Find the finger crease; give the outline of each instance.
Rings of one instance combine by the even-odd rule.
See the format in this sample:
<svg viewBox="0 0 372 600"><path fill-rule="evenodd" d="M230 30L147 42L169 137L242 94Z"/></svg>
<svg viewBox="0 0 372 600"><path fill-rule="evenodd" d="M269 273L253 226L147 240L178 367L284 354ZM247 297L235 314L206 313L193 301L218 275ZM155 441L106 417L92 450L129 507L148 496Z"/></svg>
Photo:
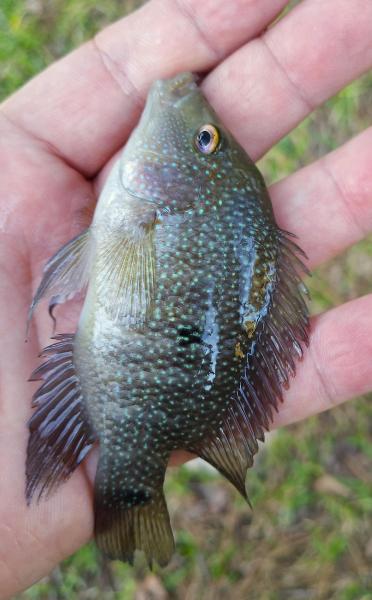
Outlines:
<svg viewBox="0 0 372 600"><path fill-rule="evenodd" d="M220 61L223 55L211 42L203 27L200 24L196 16L188 4L187 0L176 0L175 3L181 15L189 21L193 28L196 32L200 40L207 50L211 57L214 63Z"/></svg>
<svg viewBox="0 0 372 600"><path fill-rule="evenodd" d="M46 152L54 156L62 161L70 168L80 173L81 173L80 169L72 162L49 140L38 135L34 132L30 131L7 114L4 109L0 105L0 114L6 122L19 132L24 135L32 141L36 142L45 148Z"/></svg>
<svg viewBox="0 0 372 600"><path fill-rule="evenodd" d="M314 340L311 340L309 347L309 352L314 368L316 377L320 384L321 388L321 392L325 401L325 407L332 407L335 403L333 399L335 397L335 390L332 390L325 375L321 365L318 360Z"/></svg>
<svg viewBox="0 0 372 600"><path fill-rule="evenodd" d="M0 574L2 570L2 566L9 572L9 580L14 584L21 590L23 587L23 583L18 568L13 567L11 557L12 559L12 554L10 551L9 556L5 552L0 558ZM14 528L4 523L3 522L1 526L2 532L2 540L6 540L4 546L10 548L11 541L17 554L18 553L21 554L21 547L19 539ZM2 579L4 583L4 573L2 573ZM8 559L10 555L10 561Z"/></svg>
<svg viewBox="0 0 372 600"><path fill-rule="evenodd" d="M318 106L315 104L313 104L305 94L304 91L295 81L290 75L288 71L281 62L270 46L266 38L266 32L259 38L267 52L276 65L283 75L294 91L296 96L305 106L308 113L312 112Z"/></svg>
<svg viewBox="0 0 372 600"><path fill-rule="evenodd" d="M98 55L104 69L114 83L114 84L118 86L121 92L126 96L130 95L137 106L142 109L145 101L140 92L133 82L123 64L119 64L105 49L103 49L98 41L98 34L91 39L92 45ZM125 81L125 86L123 83L123 78Z"/></svg>
<svg viewBox="0 0 372 600"><path fill-rule="evenodd" d="M349 219L354 225L357 231L358 236L363 237L369 233L367 229L365 231L361 224L358 220L355 213L352 209L350 203L347 198L347 194L337 179L334 175L331 169L327 163L326 156L323 159L319 161L321 168L332 184L335 189L338 196L344 208L345 212L349 217Z"/></svg>

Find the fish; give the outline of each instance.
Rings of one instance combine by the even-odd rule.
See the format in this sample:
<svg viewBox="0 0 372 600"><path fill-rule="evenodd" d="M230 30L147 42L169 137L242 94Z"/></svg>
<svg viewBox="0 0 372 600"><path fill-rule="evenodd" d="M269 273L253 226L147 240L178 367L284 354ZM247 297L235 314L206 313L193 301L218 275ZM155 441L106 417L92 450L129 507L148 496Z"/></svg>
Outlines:
<svg viewBox="0 0 372 600"><path fill-rule="evenodd" d="M33 397L26 462L26 499L40 501L70 477L95 445L100 454L94 484L94 532L97 545L108 557L132 563L140 551L149 565L166 565L174 554L175 544L163 488L165 474L172 451L185 450L207 461L229 480L248 502L247 473L277 409L309 342L308 292L303 282L306 258L294 235L278 227L263 176L205 99L196 76L188 72L152 83L141 118L116 161L99 196L90 226L62 247L45 265L42 279L30 307L28 321L42 298L49 299L49 310L84 290L85 296L76 332L53 335L53 342L40 354L45 360L34 371L30 380L42 382Z"/></svg>

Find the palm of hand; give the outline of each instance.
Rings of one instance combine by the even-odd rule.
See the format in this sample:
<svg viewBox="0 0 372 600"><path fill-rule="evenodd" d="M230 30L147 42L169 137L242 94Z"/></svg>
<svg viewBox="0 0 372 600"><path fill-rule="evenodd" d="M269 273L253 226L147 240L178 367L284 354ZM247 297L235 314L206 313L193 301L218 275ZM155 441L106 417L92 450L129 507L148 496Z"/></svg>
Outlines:
<svg viewBox="0 0 372 600"><path fill-rule="evenodd" d="M0 514L2 549L0 553L0 580L6 585L17 574L17 565L23 564L19 588L48 571L63 557L71 553L89 538L91 526L90 490L82 470L66 486L62 486L60 495L49 502L43 502L28 508L25 502L25 455L28 436L27 423L30 416L30 400L34 386L27 382L40 349L39 338L48 339L51 334L51 320L43 315L38 316L25 343L25 317L30 300L33 279L37 277L46 256L51 254L56 238L58 244L72 236L71 224L76 220L76 209L87 201L92 186L38 142L30 139L4 119L0 125L7 139L6 149L1 148L1 157L8 156L2 176L2 188L9 203L9 209L2 217L6 221L0 243L0 254L2 278L1 302L2 308L1 335L4 345L4 353L1 366L3 386L0 409L0 469L3 493ZM35 564L31 557L36 555L39 571L35 572ZM53 237L47 234L53 230Z"/></svg>
<svg viewBox="0 0 372 600"><path fill-rule="evenodd" d="M44 309L37 313L28 343L25 343L25 320L31 297L46 258L81 229L81 209L92 204L106 172L110 156L123 144L139 112L138 105L152 79L170 75L176 71L213 69L204 82L204 91L224 121L255 159L310 111L310 106L326 98L350 79L364 71L372 61L372 50L367 19L360 18L349 33L355 51L347 69L334 65L343 40L332 57L324 47L317 67L291 64L300 33L293 34L292 48L278 58L276 53L282 39L290 38L286 29L299 30L303 22L319 19L320 30L331 27L336 39L343 22L342 10L331 26L327 21L330 11L315 15L307 8L299 9L262 37L254 39L285 2L277 0L275 9L268 1L244 10L240 1L232 3L244 22L209 22L210 31L202 27L209 8L197 8L197 2L181 3L190 9L170 9L166 20L156 15L156 3L152 2L142 10L142 22L136 14L99 36L96 41L47 72L4 105L0 117L1 196L4 204L0 213L2 233L0 240L1 292L0 328L2 344L0 418L1 529L0 578L5 596L30 584L89 539L92 530L91 485L83 469L78 469L69 482L47 501L27 508L24 498L24 471L32 386L27 380L35 365L35 358L50 336L51 322ZM371 130L331 155L279 183L271 191L279 225L298 234L313 266L358 240L372 223L372 186L369 176L371 168ZM365 297L314 319L311 345L274 425L288 423L320 411L372 387L370 315L372 311L372 297ZM187 47L184 38L172 41L174 53L169 63L170 49L159 51L157 68L149 59L145 45L138 47L142 68L135 70L130 52L124 68L119 59L122 46L128 51L134 32L140 31L144 19L157 19L163 36L179 22L187 31ZM73 331L75 317L59 322L59 331ZM87 66L91 69L82 85L73 80ZM318 77L320 68L334 72L326 82ZM191 37L195 43L193 58L185 56ZM257 82L254 88L241 89L243 81ZM360 0L362 5L372 21L371 6ZM240 49L218 65L219 60L241 45ZM290 102L291 111L281 113ZM319 64L327 54L326 66ZM18 575L18 565L22 565L22 575ZM315 88L312 98L307 91ZM50 89L47 103L44 95Z"/></svg>

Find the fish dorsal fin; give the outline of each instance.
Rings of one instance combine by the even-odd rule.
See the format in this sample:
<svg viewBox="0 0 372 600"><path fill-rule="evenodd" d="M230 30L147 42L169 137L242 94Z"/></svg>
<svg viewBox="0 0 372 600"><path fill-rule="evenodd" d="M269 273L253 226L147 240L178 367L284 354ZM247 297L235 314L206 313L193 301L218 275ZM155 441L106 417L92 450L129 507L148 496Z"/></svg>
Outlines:
<svg viewBox="0 0 372 600"><path fill-rule="evenodd" d="M246 485L246 471L253 463L253 458L258 448L257 440L264 441L264 432L268 430L274 413L282 399L282 389L289 387L289 378L295 374L295 359L302 359L302 346L309 343L308 331L309 327L308 311L304 300L307 290L301 280L301 274L308 271L298 256L305 256L299 247L291 240L288 232L279 231L279 248L276 264L275 276L269 284L269 299L266 313L254 324L250 321L244 324L244 338L240 343L247 350L247 362L242 375L239 387L231 401L222 425L197 447L192 450L215 467L232 482L241 494L248 500Z"/></svg>
<svg viewBox="0 0 372 600"><path fill-rule="evenodd" d="M54 338L56 342L42 351L41 355L47 360L32 373L30 381L44 381L34 395L32 404L36 409L28 424L30 433L27 450L26 473L26 497L29 504L36 492L39 497L46 495L69 477L85 457L95 441L95 437L88 423L84 408L79 380L73 362L73 354L74 334L60 334Z"/></svg>
<svg viewBox="0 0 372 600"><path fill-rule="evenodd" d="M28 315L28 327L36 307L42 298L48 297L49 299L50 312L54 306L72 298L77 292L84 288L88 281L91 261L91 239L90 230L86 229L81 233L63 246L49 259L44 268L42 280L31 303Z"/></svg>
<svg viewBox="0 0 372 600"><path fill-rule="evenodd" d="M156 278L154 232L154 224L147 224L142 227L135 229L135 235L125 235L114 232L99 250L97 258L97 292L106 311L112 319L126 319L131 324L141 324L147 319L153 306Z"/></svg>

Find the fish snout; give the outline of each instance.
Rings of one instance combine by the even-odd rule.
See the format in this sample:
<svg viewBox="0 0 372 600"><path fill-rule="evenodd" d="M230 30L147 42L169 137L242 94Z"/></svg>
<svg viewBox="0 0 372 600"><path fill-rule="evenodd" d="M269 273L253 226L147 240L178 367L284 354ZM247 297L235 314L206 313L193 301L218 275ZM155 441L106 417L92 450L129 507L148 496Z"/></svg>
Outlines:
<svg viewBox="0 0 372 600"><path fill-rule="evenodd" d="M171 79L161 80L156 81L153 85L150 92L152 96L158 98L161 102L174 104L178 100L182 99L195 92L197 88L196 82L196 78L192 73L184 72Z"/></svg>

